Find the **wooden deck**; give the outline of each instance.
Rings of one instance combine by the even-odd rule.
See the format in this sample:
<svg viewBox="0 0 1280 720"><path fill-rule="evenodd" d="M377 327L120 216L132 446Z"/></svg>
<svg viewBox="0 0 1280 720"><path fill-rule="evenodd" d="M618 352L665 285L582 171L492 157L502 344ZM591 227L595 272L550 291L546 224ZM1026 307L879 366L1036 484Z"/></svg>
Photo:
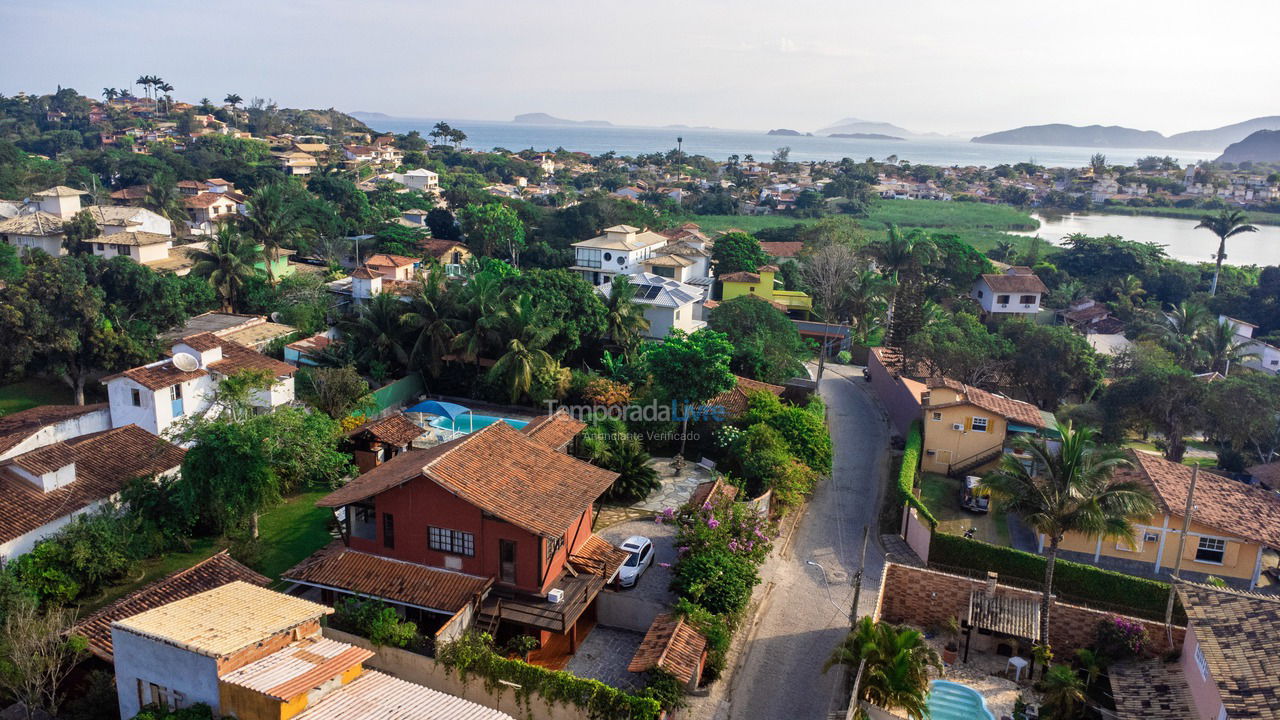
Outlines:
<svg viewBox="0 0 1280 720"><path fill-rule="evenodd" d="M594 618L589 615L578 620L573 633L557 634L552 634L542 648L532 651L529 655L529 663L552 670L563 670L576 651L577 647L595 627L596 623Z"/></svg>

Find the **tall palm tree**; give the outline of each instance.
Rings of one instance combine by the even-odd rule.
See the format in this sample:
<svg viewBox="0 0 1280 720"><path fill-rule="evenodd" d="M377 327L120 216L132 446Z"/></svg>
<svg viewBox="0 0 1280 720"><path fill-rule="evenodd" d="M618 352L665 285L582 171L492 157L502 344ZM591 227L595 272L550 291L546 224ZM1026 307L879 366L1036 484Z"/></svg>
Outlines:
<svg viewBox="0 0 1280 720"><path fill-rule="evenodd" d="M1122 278L1117 279L1112 285L1112 289L1118 299L1125 301L1131 305L1136 303L1141 296L1146 294L1140 279L1132 274L1128 274Z"/></svg>
<svg viewBox="0 0 1280 720"><path fill-rule="evenodd" d="M534 305L530 295L521 295L513 299L490 318L489 324L502 342L503 353L489 371L490 377L499 381L506 387L511 402L515 402L529 393L539 372L557 367L557 363L545 349L553 334L551 328L547 327Z"/></svg>
<svg viewBox="0 0 1280 720"><path fill-rule="evenodd" d="M630 282L629 276L619 274L613 278L609 293L605 299L607 332L612 341L622 352L624 356L630 358L643 333L649 329L650 324L644 313L644 308L634 301L637 287Z"/></svg>
<svg viewBox="0 0 1280 720"><path fill-rule="evenodd" d="M1212 315L1204 305L1190 301L1183 301L1167 312L1160 314L1156 322L1141 333L1145 338L1154 340L1175 355L1184 368L1193 369L1200 364L1202 353L1201 337L1213 323Z"/></svg>
<svg viewBox="0 0 1280 720"><path fill-rule="evenodd" d="M1207 370L1225 375L1229 374L1230 365L1246 360L1257 358L1258 354L1251 350L1252 340L1238 335L1234 324L1224 319L1209 323L1197 338L1199 347L1207 363Z"/></svg>
<svg viewBox="0 0 1280 720"><path fill-rule="evenodd" d="M239 217L239 222L247 234L259 243L262 256L266 264L269 282L275 282L273 263L282 248L295 246L301 241L314 235L306 226L301 206L290 191L290 187L283 182L276 182L265 185L257 190L246 204L246 213Z"/></svg>
<svg viewBox="0 0 1280 720"><path fill-rule="evenodd" d="M1098 445L1093 427L1075 428L1068 422L1056 425L1061 443L1055 452L1044 438L1019 435L1013 444L1016 450L1033 458L1030 468L1014 455L1004 454L997 468L984 476L980 484L1006 511L1017 514L1023 522L1048 540L1040 622L1040 639L1048 638L1050 601L1053 587L1053 576L1060 543L1068 532L1090 537L1133 543L1134 521L1147 519L1157 510L1154 502L1142 484L1112 478L1116 469L1129 466L1130 462L1121 450Z"/></svg>
<svg viewBox="0 0 1280 720"><path fill-rule="evenodd" d="M842 301L842 314L849 317L857 337L865 341L877 329L882 327L881 322L887 303L889 288L889 283L883 276L871 269L865 267L852 277L847 291Z"/></svg>
<svg viewBox="0 0 1280 720"><path fill-rule="evenodd" d="M409 355L404 346L405 324L401 321L407 307L394 293L380 293L361 305L354 315L339 321L338 327L345 342L353 346L356 359L367 367L379 363L389 366L404 366L408 361Z"/></svg>
<svg viewBox="0 0 1280 720"><path fill-rule="evenodd" d="M886 319L886 327L892 327L897 300L904 294L904 287L914 283L924 268L937 260L937 248L920 229L913 229L905 233L900 232L896 225L889 225L887 238L872 243L870 251L883 270L892 280L893 286L890 293Z"/></svg>
<svg viewBox="0 0 1280 720"><path fill-rule="evenodd" d="M436 265L424 274L418 275L419 289L411 297L408 311L399 320L412 334L414 339L409 355L409 361L420 367L426 367L431 377L438 377L443 356L449 351L457 332L459 321L454 313L453 297L447 285L442 267Z"/></svg>
<svg viewBox="0 0 1280 720"><path fill-rule="evenodd" d="M1215 258L1215 271L1209 294L1215 296L1218 285L1222 263L1226 258L1226 243L1227 239L1241 233L1252 232L1257 232L1257 228L1253 225L1247 223L1247 216L1242 210L1224 208L1216 215L1204 215L1195 229L1205 228L1214 233L1219 239L1219 246Z"/></svg>
<svg viewBox="0 0 1280 720"><path fill-rule="evenodd" d="M500 280L491 274L480 273L473 276L464 287L462 300L460 304L460 326L464 328L453 340L452 347L465 362L476 363L491 349L497 346L499 339L492 327L492 318L498 309L502 293Z"/></svg>
<svg viewBox="0 0 1280 720"><path fill-rule="evenodd" d="M208 243L207 249L194 251L193 256L195 261L190 274L208 279L221 300L223 312L233 312L247 285L256 272L255 265L258 255L255 243L233 226L223 225Z"/></svg>
<svg viewBox="0 0 1280 720"><path fill-rule="evenodd" d="M120 92L116 89L111 87L103 87L102 94L108 103L112 102L115 99L120 96Z"/></svg>
<svg viewBox="0 0 1280 720"><path fill-rule="evenodd" d="M243 98L239 95L235 93L229 93L224 98L224 103L228 104L235 108L243 101Z"/></svg>
<svg viewBox="0 0 1280 720"><path fill-rule="evenodd" d="M150 76L143 75L138 77L133 84L138 85L142 85L144 88L144 94L146 97L150 97L150 93L149 89L151 84L151 80Z"/></svg>
<svg viewBox="0 0 1280 720"><path fill-rule="evenodd" d="M903 711L913 720L926 720L929 716L927 704L929 692L930 670L943 671L941 659L925 640L922 633L916 630L875 621L869 616L862 616L823 666L824 672L837 665L848 666L854 673L864 661L858 699L879 707Z"/></svg>
<svg viewBox="0 0 1280 720"><path fill-rule="evenodd" d="M1014 255L1016 251L1016 245L1011 240L1003 240L997 242L988 255L992 259L1004 262L1008 262Z"/></svg>
<svg viewBox="0 0 1280 720"><path fill-rule="evenodd" d="M176 184L168 176L160 175L153 179L143 200L144 207L167 219L172 223L175 235L180 235L187 227L186 223L189 217L181 195L177 190Z"/></svg>

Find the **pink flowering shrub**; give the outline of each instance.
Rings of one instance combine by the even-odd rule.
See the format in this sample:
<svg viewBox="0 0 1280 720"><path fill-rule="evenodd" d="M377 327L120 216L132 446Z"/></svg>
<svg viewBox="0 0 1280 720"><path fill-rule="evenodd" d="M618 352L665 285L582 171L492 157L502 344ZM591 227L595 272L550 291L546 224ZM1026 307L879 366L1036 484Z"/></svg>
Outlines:
<svg viewBox="0 0 1280 720"><path fill-rule="evenodd" d="M1115 616L1099 622L1096 640L1096 648L1099 653L1113 660L1122 660L1148 655L1151 649L1151 641L1145 626L1140 622L1119 616Z"/></svg>
<svg viewBox="0 0 1280 720"><path fill-rule="evenodd" d="M668 515L661 515L677 525L675 543L679 559L697 553L719 551L750 559L757 564L763 561L771 548L774 526L746 504L726 499L714 504L707 502L695 507L687 505Z"/></svg>

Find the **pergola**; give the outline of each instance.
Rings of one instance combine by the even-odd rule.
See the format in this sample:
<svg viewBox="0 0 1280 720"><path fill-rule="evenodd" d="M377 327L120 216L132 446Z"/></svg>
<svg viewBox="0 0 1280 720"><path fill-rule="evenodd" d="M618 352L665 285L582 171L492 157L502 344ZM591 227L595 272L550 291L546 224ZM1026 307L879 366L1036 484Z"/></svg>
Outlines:
<svg viewBox="0 0 1280 720"><path fill-rule="evenodd" d="M966 623L965 663L968 659L973 630L1030 640L1033 644L1039 642L1040 612L1040 602L1032 597L1002 593L990 587L971 590Z"/></svg>

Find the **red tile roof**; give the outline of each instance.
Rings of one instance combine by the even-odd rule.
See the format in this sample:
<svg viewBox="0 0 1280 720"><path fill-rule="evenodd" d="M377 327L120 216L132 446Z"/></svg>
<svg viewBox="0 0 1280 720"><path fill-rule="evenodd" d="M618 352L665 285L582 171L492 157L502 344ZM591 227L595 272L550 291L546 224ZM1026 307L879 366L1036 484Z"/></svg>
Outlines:
<svg viewBox="0 0 1280 720"><path fill-rule="evenodd" d="M386 266L399 267L411 266L421 261L416 258L382 253L368 257L365 264L371 267L382 267Z"/></svg>
<svg viewBox="0 0 1280 720"><path fill-rule="evenodd" d="M9 451L44 427L108 408L107 402L88 405L51 405L39 406L0 417L0 453Z"/></svg>
<svg viewBox="0 0 1280 720"><path fill-rule="evenodd" d="M799 254L803 247L804 242L782 241L766 241L759 244L767 255L774 257L793 258Z"/></svg>
<svg viewBox="0 0 1280 720"><path fill-rule="evenodd" d="M310 585L342 590L454 614L477 596L484 594L493 583L491 579L378 556L348 549L336 540L284 573L282 579Z"/></svg>
<svg viewBox="0 0 1280 720"><path fill-rule="evenodd" d="M1280 495L1202 470L1197 481L1193 519L1226 534L1275 547L1280 547ZM1140 482L1151 489L1162 512L1181 516L1185 510L1192 468L1148 453L1128 451L1134 467L1117 471L1114 477Z"/></svg>
<svg viewBox="0 0 1280 720"><path fill-rule="evenodd" d="M1016 274L983 274L981 277L994 292L1013 293L1047 293L1048 289L1038 277L1032 274L1014 273Z"/></svg>
<svg viewBox="0 0 1280 720"><path fill-rule="evenodd" d="M759 274L744 271L740 271L720 276L721 282L734 282L757 283L761 282Z"/></svg>
<svg viewBox="0 0 1280 720"><path fill-rule="evenodd" d="M382 276L367 267L360 267L351 273L351 277L362 279L372 279L380 277Z"/></svg>
<svg viewBox="0 0 1280 720"><path fill-rule="evenodd" d="M222 341L217 336L210 332L200 332L183 337L178 341L200 352L205 352L220 347Z"/></svg>
<svg viewBox="0 0 1280 720"><path fill-rule="evenodd" d="M463 243L451 240L437 239L426 239L417 244L423 250L425 255L437 258L441 257L455 248L470 249Z"/></svg>
<svg viewBox="0 0 1280 720"><path fill-rule="evenodd" d="M696 486L687 503L692 506L697 507L709 501L714 505L719 502L725 500L733 501L738 493L738 488L727 481L724 477L720 476L714 480L701 483Z"/></svg>
<svg viewBox="0 0 1280 720"><path fill-rule="evenodd" d="M532 439L558 450L563 448L570 442L586 427L586 423L573 418L565 410L560 410L555 413L542 416L528 423L522 430L525 435Z"/></svg>
<svg viewBox="0 0 1280 720"><path fill-rule="evenodd" d="M102 379L104 383L122 376L126 377L151 390L158 390L207 375L207 371L203 369L198 369L188 372L179 370L173 365L171 360L167 360L161 363L130 369L116 375L109 376Z"/></svg>
<svg viewBox="0 0 1280 720"><path fill-rule="evenodd" d="M231 558L225 550L193 566L170 574L100 609L82 620L73 628L73 632L87 638L90 652L108 662L113 662L113 648L111 634L111 623L235 581L242 581L265 587L272 581Z"/></svg>
<svg viewBox="0 0 1280 720"><path fill-rule="evenodd" d="M280 361L224 338L217 338L219 343L222 347L223 359L209 365L209 369L225 376L229 376L237 372L245 370L261 370L271 373L273 377L285 377L293 375L297 370L295 366Z"/></svg>
<svg viewBox="0 0 1280 720"><path fill-rule="evenodd" d="M1278 460L1267 464L1257 465L1247 468L1246 471L1257 479L1260 483L1269 488L1275 490L1280 489L1280 460Z"/></svg>
<svg viewBox="0 0 1280 720"><path fill-rule="evenodd" d="M183 205L188 208L208 208L220 202L226 201L233 202L223 194L207 192L203 192L194 196L188 196L183 198Z"/></svg>
<svg viewBox="0 0 1280 720"><path fill-rule="evenodd" d="M376 440L397 447L405 447L423 434L424 430L402 414L397 414L382 419L366 423L348 432L347 436L355 436L366 432Z"/></svg>
<svg viewBox="0 0 1280 720"><path fill-rule="evenodd" d="M628 667L629 672L645 672L657 667L669 672L684 684L688 684L699 670L706 647L706 639L684 620L673 614L660 614L653 621Z"/></svg>
<svg viewBox="0 0 1280 720"><path fill-rule="evenodd" d="M471 504L531 532L548 537L561 537L619 475L584 462L527 437L506 423L497 422L473 433L426 450L412 449L361 475L316 503L322 507L339 507L363 500L423 476Z"/></svg>
<svg viewBox="0 0 1280 720"><path fill-rule="evenodd" d="M131 479L171 471L181 465L185 451L135 425L126 426L78 437L50 445L16 457L0 465L0 542L7 542L97 502L115 496ZM75 480L49 492L43 492L32 482L18 475L10 466L56 469L75 462Z"/></svg>
<svg viewBox="0 0 1280 720"><path fill-rule="evenodd" d="M724 408L726 413L731 417L739 417L748 410L748 392L764 391L779 396L785 391L785 387L757 381L736 375L736 386L708 401L707 405L718 405Z"/></svg>
<svg viewBox="0 0 1280 720"><path fill-rule="evenodd" d="M620 568L630 556L628 552L616 547L593 532L576 551L569 556L570 563L580 572L602 576L608 583L612 580Z"/></svg>
<svg viewBox="0 0 1280 720"><path fill-rule="evenodd" d="M970 404L998 415L1008 420L1038 428L1049 428L1052 424L1035 405L996 394L946 378L936 377L928 380L926 385L930 388L946 387L959 392L963 399L957 403L931 403L928 407L935 408L947 407L963 404Z"/></svg>

